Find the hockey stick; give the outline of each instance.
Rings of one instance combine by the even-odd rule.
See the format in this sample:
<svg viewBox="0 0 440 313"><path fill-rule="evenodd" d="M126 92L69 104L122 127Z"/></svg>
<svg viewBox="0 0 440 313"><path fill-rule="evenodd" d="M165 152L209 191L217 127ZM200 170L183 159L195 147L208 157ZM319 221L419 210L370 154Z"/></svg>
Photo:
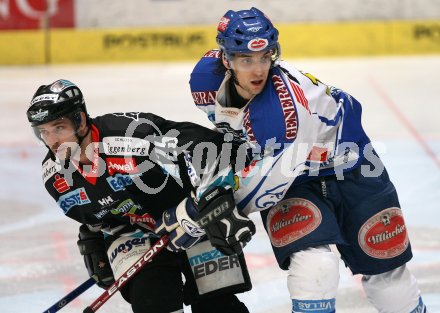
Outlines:
<svg viewBox="0 0 440 313"><path fill-rule="evenodd" d="M169 240L168 235L164 235L147 251L124 273L108 288L89 306L84 309L83 313L91 313L95 312L121 288L128 281L141 269L155 256L163 249L167 246Z"/></svg>
<svg viewBox="0 0 440 313"><path fill-rule="evenodd" d="M90 277L89 279L84 282L75 289L61 299L49 308L42 313L53 313L57 312L66 305L72 301L96 283L96 281L94 277Z"/></svg>

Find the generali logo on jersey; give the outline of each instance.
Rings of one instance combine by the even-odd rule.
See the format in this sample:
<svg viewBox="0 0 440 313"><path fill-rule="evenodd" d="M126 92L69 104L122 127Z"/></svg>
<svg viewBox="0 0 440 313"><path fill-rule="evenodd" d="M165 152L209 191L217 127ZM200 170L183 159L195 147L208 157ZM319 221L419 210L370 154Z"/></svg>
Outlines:
<svg viewBox="0 0 440 313"><path fill-rule="evenodd" d="M295 139L297 135L298 130L298 126L297 115L293 100L289 91L287 87L282 78L278 75L272 75L272 81L279 99L282 109L285 122L286 133L285 135L286 139Z"/></svg>
<svg viewBox="0 0 440 313"><path fill-rule="evenodd" d="M214 104L217 95L217 91L201 91L199 92L192 92L192 96L195 104L197 105L201 105Z"/></svg>
<svg viewBox="0 0 440 313"><path fill-rule="evenodd" d="M322 220L321 212L319 210L313 203L305 199L299 198L290 198L279 203L270 210L267 219L267 226L272 244L277 247L282 247L303 237L309 234L317 228L321 224Z"/></svg>
<svg viewBox="0 0 440 313"><path fill-rule="evenodd" d="M132 174L140 173L139 172L139 170L136 164L136 163L135 159L131 158L107 158L106 161L108 171L109 175L114 176L115 173Z"/></svg>
<svg viewBox="0 0 440 313"><path fill-rule="evenodd" d="M392 258L401 254L407 249L409 242L406 226L400 209L396 207L392 207L378 213L365 222L360 229L358 236L358 242L363 251L370 256L379 259L387 259Z"/></svg>

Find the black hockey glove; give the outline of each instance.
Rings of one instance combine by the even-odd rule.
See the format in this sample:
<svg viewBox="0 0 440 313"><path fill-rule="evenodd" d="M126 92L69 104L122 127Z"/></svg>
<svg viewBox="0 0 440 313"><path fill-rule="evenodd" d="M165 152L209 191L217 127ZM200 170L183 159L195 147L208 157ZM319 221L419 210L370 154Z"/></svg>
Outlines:
<svg viewBox="0 0 440 313"><path fill-rule="evenodd" d="M256 230L254 223L236 208L232 188L216 187L203 194L197 205L199 213L197 221L200 227L204 229L212 245L224 254L229 255L242 253L242 248L250 241Z"/></svg>
<svg viewBox="0 0 440 313"><path fill-rule="evenodd" d="M78 247L81 254L84 258L85 265L88 271L90 277L94 277L97 281L97 285L105 290L115 281L111 267L107 256L103 234L100 232L93 232L88 229L87 225L80 225L79 234L79 239L77 242Z"/></svg>

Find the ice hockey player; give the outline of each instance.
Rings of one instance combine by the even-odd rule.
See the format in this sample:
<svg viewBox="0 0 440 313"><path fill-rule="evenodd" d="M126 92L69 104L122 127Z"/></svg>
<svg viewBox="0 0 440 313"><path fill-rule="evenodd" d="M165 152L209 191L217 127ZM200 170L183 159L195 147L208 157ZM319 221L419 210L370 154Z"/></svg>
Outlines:
<svg viewBox="0 0 440 313"><path fill-rule="evenodd" d="M99 279L98 284L104 288L120 277L159 237L153 232L170 233L169 250L162 251L121 289L122 297L130 303L134 313L154 312L158 313L183 312L183 302L191 304L193 313L219 312L248 312L247 308L234 294L249 290L251 285L242 249L255 231L253 223L247 218L239 214L233 202L218 220L211 221L210 228L228 221L234 234L240 229L243 237L224 240L222 246L230 253L226 255L213 248L206 239L205 232L196 225L194 219L198 213L191 205L192 211L187 211L186 204L192 201L189 195L194 191L193 176L202 177L195 165L188 167L191 156L200 164L200 171L213 165L220 173L220 168L203 155L202 150L193 157L193 150L205 146L198 138L202 138L206 143L220 147L224 135L191 123L169 121L150 113L114 113L92 118L88 115L83 95L78 86L67 80L58 80L47 85L40 86L32 98L27 116L37 137L49 150L42 164L44 185L66 216L81 223L78 245L90 276L97 275ZM227 175L219 175L215 185L209 185L219 191L230 189ZM211 205L209 199L201 199L203 214L208 216ZM235 214L241 217L239 221L231 218ZM182 272L185 276L185 285L182 280Z"/></svg>
<svg viewBox="0 0 440 313"><path fill-rule="evenodd" d="M266 15L256 8L238 11L229 10L220 20L216 39L220 49L207 52L197 64L191 74L190 86L195 105L204 111L219 131L231 134L239 148L246 144L249 152L245 169L237 173L236 200L238 208L247 213L259 211L271 241L279 266L288 272L287 282L292 304L292 312L335 312L335 301L339 279L338 258L329 245L336 245L342 259L354 274L361 274L363 287L370 302L379 312L393 313L426 312L416 280L405 265L413 257L406 227L395 189L380 159L374 150L361 124L361 105L357 100L342 90L325 84L310 74L300 71L280 59L281 53L277 30Z"/></svg>

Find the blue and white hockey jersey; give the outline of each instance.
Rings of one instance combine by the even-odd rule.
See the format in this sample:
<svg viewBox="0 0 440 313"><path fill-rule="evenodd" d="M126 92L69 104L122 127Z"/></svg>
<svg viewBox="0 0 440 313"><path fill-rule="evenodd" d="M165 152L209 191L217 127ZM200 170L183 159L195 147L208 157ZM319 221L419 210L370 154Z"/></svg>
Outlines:
<svg viewBox="0 0 440 313"><path fill-rule="evenodd" d="M229 72L219 71L220 52L214 49L205 54L195 67L191 75L190 86L194 101L198 108L204 111L219 131L232 134L235 142L246 145L247 152L252 156L245 169L236 174L236 198L238 207L248 213L270 208L283 198L290 186L318 177L332 174L341 175L346 171L350 171L360 165L367 148L371 150L370 142L361 125L361 104L342 90L326 85L311 75L299 71L285 62L279 62L270 70L267 82L262 92L253 98L242 108L225 107L225 95L226 83L231 77Z"/></svg>

